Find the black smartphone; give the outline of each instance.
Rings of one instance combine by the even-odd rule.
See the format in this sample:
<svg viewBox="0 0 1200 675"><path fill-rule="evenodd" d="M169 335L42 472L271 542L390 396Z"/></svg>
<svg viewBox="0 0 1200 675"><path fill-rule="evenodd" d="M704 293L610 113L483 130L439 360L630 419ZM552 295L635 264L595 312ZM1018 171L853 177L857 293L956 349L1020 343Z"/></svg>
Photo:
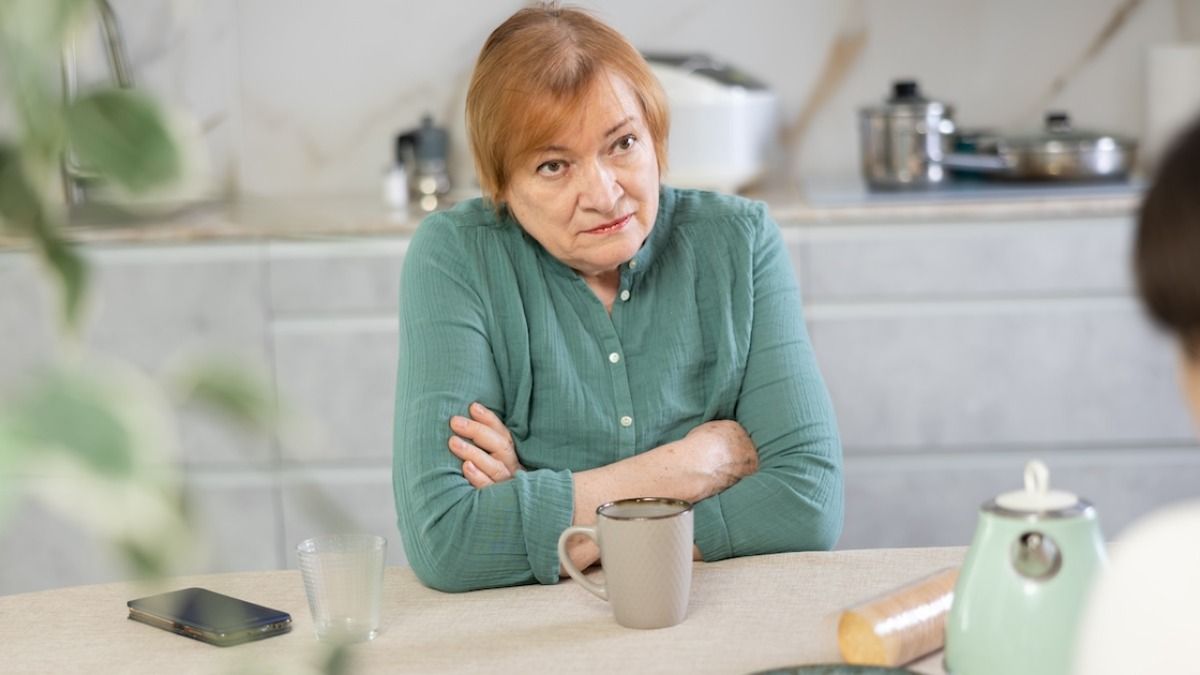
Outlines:
<svg viewBox="0 0 1200 675"><path fill-rule="evenodd" d="M292 621L290 614L201 588L193 587L128 601L129 618L182 635L220 646L229 646L290 632Z"/></svg>

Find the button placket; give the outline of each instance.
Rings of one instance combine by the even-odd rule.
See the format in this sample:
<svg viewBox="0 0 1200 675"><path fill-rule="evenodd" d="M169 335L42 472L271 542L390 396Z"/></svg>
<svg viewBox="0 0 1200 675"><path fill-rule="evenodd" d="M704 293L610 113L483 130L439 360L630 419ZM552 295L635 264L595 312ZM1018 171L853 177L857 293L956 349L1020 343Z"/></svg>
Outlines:
<svg viewBox="0 0 1200 675"><path fill-rule="evenodd" d="M632 456L635 452L637 439L633 416L635 412L629 378L628 365L620 337L624 320L624 314L627 310L624 304L630 299L634 275L631 270L637 266L636 261L631 260L621 271L618 298L622 301L613 307L609 316L610 321L603 326L602 353L607 360L614 396L615 430L618 441L613 448L619 460Z"/></svg>

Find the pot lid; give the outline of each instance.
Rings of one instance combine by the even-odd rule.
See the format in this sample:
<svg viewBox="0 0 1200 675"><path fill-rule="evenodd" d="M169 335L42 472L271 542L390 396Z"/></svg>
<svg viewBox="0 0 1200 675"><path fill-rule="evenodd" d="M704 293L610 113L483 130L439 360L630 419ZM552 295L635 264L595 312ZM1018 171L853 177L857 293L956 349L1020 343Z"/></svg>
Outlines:
<svg viewBox="0 0 1200 675"><path fill-rule="evenodd" d="M1025 154L1072 154L1098 152L1107 153L1130 150L1136 145L1135 141L1119 135L1073 127L1070 117L1066 112L1048 112L1045 117L1043 132L1012 135L1004 135L997 138L997 144L999 152L1013 151Z"/></svg>
<svg viewBox="0 0 1200 675"><path fill-rule="evenodd" d="M1049 489L1049 469L1041 460L1031 460L1026 465L1024 473L1025 489L1004 493L995 498L995 504L1005 510L1023 513L1039 513L1067 511L1081 502L1078 496L1069 492Z"/></svg>
<svg viewBox="0 0 1200 675"><path fill-rule="evenodd" d="M892 116L907 116L924 117L931 112L944 114L948 116L952 114L953 108L941 102L927 98L921 91L917 81L905 79L893 81L891 96L881 105L862 107L861 112L867 114L884 114Z"/></svg>

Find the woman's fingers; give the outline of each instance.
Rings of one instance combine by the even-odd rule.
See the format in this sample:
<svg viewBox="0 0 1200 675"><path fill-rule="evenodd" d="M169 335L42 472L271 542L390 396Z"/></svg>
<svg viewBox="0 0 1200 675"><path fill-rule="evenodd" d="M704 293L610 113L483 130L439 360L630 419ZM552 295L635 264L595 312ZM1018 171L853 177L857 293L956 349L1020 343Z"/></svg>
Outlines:
<svg viewBox="0 0 1200 675"><path fill-rule="evenodd" d="M487 477L493 482L501 482L509 479L512 475L508 468L505 464L477 446L458 436L451 436L448 445L451 452L465 463L470 462L474 469Z"/></svg>
<svg viewBox="0 0 1200 675"><path fill-rule="evenodd" d="M513 453L511 437L506 428L502 434L484 423L459 416L454 416L451 421L451 427L456 433L472 442L479 447L493 454Z"/></svg>
<svg viewBox="0 0 1200 675"><path fill-rule="evenodd" d="M474 488L479 489L494 484L494 481L470 461L463 462L463 475Z"/></svg>
<svg viewBox="0 0 1200 675"><path fill-rule="evenodd" d="M475 402L470 405L469 411L473 419L485 425L498 433L505 435L509 433L507 427L499 417L492 411L481 403Z"/></svg>
<svg viewBox="0 0 1200 675"><path fill-rule="evenodd" d="M470 418L455 416L451 418L450 425L457 434L467 439L499 460L507 467L510 473L514 473L522 469L511 433L500 418L485 406L476 402L470 406Z"/></svg>

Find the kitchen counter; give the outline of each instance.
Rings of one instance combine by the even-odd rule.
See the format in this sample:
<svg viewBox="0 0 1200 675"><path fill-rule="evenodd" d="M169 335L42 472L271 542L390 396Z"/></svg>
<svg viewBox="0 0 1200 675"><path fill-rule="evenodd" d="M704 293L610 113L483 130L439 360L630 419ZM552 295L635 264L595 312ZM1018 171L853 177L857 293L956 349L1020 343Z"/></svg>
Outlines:
<svg viewBox="0 0 1200 675"><path fill-rule="evenodd" d="M986 190L869 195L854 183L815 183L805 187L778 187L747 193L748 197L768 202L774 218L784 226L812 226L866 223L920 223L1118 216L1132 214L1140 199L1141 187L1135 184L1096 189L1050 188L1039 190ZM401 212L390 212L377 199L365 197L248 199L234 202L197 203L175 212L144 214L125 220L110 217L106 224L76 224L67 229L67 237L80 243L176 243L192 241L228 241L339 239L364 236L410 236L425 214L414 208ZM0 249L25 247L24 237L0 232Z"/></svg>
<svg viewBox="0 0 1200 675"><path fill-rule="evenodd" d="M745 673L797 664L839 662L835 626L840 610L948 566L962 564L964 547L793 553L751 557L695 565L688 618L680 625L658 630L629 630L614 623L610 607L569 580L552 586L528 586L450 595L422 587L408 567L390 567L385 571L381 635L373 641L350 648L349 673L406 672L643 672ZM6 673L149 673L314 672L322 657L322 644L315 639L299 571L288 570L200 576L171 580L166 589L199 586L289 612L295 624L291 633L231 648L219 648L126 619L125 601L158 590L128 583L76 587L0 597L0 634ZM940 652L909 667L922 674L942 674Z"/></svg>

